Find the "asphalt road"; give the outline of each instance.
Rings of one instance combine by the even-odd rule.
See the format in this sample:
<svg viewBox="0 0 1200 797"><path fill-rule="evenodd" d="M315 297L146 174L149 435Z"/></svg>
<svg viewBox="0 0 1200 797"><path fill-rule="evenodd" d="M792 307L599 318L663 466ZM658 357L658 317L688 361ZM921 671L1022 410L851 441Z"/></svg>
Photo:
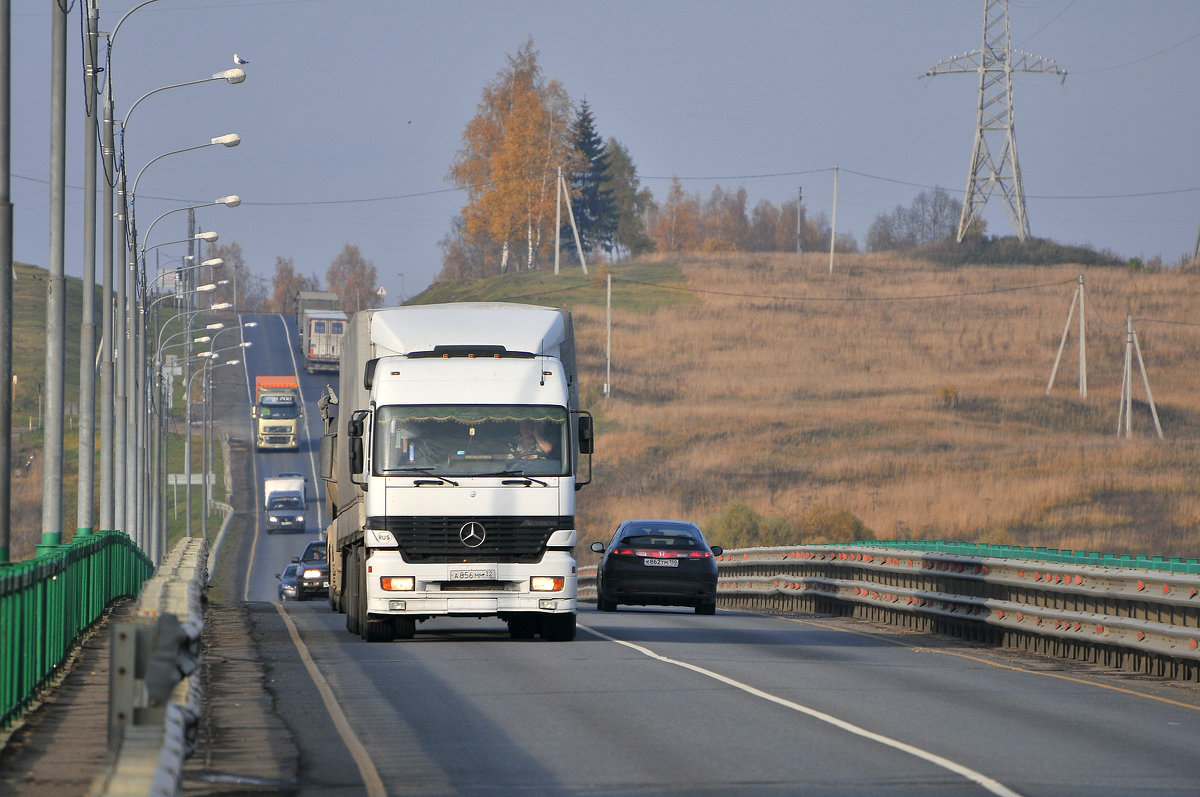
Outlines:
<svg viewBox="0 0 1200 797"><path fill-rule="evenodd" d="M243 555L246 599L273 706L299 752L300 795L459 794L708 794L1061 795L1196 794L1200 775L1200 689L1068 663L1052 662L840 619L768 616L723 611L706 618L686 610L624 609L608 615L584 608L577 640L568 644L512 640L499 620L437 620L419 625L414 641L364 644L323 601L275 604L275 574L313 535L265 535L260 521ZM307 472L316 489L317 392L328 379L300 371L311 438L298 452L253 455L254 483L282 471ZM259 317L246 373L288 373L295 353L295 325L279 317Z"/></svg>

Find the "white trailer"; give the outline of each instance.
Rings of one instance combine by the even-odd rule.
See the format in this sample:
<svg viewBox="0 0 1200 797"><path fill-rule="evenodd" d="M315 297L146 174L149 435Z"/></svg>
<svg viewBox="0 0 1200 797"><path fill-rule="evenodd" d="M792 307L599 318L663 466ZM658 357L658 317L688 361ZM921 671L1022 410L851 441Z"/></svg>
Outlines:
<svg viewBox="0 0 1200 797"><path fill-rule="evenodd" d="M299 341L302 356L307 373L319 371L338 372L347 318L345 314L339 310L309 310L304 311L299 319Z"/></svg>
<svg viewBox="0 0 1200 797"><path fill-rule="evenodd" d="M320 402L328 431L322 441L321 467L333 520L326 530L330 557L330 606L347 613L347 629L371 641L413 637L417 621L449 616L496 617L506 622L513 638L574 639L576 618L575 492L591 478L592 418L580 409L572 323L569 310L506 303L463 303L366 310L353 315L345 338L338 394ZM581 453L586 457L586 476L580 475Z"/></svg>

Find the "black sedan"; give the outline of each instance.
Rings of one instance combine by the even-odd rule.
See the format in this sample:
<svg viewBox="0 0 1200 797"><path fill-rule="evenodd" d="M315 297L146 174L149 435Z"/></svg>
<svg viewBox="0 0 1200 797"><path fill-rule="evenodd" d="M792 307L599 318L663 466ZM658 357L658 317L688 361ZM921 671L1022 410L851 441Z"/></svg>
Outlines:
<svg viewBox="0 0 1200 797"><path fill-rule="evenodd" d="M600 611L614 611L618 604L680 606L692 606L698 614L714 615L716 606L717 565L715 558L723 553L721 547L707 545L700 528L691 522L668 520L628 520L620 524L607 546L595 541L590 548L603 555L597 569L597 604Z"/></svg>
<svg viewBox="0 0 1200 797"><path fill-rule="evenodd" d="M276 574L276 578L280 581L277 588L278 598L280 601L289 600L294 600L298 597L297 592L297 572L299 565L294 563L287 565L282 574Z"/></svg>
<svg viewBox="0 0 1200 797"><path fill-rule="evenodd" d="M328 594L329 586L329 575L328 562L326 556L326 544L324 540L310 542L300 557L292 560L298 565L297 572L297 600L305 600L310 597L323 596Z"/></svg>

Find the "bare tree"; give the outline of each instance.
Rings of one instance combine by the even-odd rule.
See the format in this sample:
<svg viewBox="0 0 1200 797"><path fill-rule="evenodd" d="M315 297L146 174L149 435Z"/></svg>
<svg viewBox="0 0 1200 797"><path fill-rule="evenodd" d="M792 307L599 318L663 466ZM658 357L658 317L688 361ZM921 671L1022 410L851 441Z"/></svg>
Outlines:
<svg viewBox="0 0 1200 797"><path fill-rule="evenodd" d="M269 306L271 312L288 314L292 312L295 294L299 291L310 290L320 290L319 280L314 276L305 276L296 273L293 259L277 255L273 285L273 291Z"/></svg>
<svg viewBox="0 0 1200 797"><path fill-rule="evenodd" d="M357 246L347 243L339 254L331 263L326 273L326 282L330 291L337 293L340 299L342 310L348 314L361 310L379 306L380 297L377 291L377 272L373 262L364 258Z"/></svg>

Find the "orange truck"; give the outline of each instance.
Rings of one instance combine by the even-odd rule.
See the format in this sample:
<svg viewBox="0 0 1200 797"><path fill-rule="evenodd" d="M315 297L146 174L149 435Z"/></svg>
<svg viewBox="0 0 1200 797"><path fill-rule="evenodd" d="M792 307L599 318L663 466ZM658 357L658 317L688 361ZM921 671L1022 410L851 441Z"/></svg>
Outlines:
<svg viewBox="0 0 1200 797"><path fill-rule="evenodd" d="M255 420L256 432L256 449L260 451L271 450L298 450L300 422L302 414L298 381L295 376L257 376L256 381L256 395L252 415Z"/></svg>

